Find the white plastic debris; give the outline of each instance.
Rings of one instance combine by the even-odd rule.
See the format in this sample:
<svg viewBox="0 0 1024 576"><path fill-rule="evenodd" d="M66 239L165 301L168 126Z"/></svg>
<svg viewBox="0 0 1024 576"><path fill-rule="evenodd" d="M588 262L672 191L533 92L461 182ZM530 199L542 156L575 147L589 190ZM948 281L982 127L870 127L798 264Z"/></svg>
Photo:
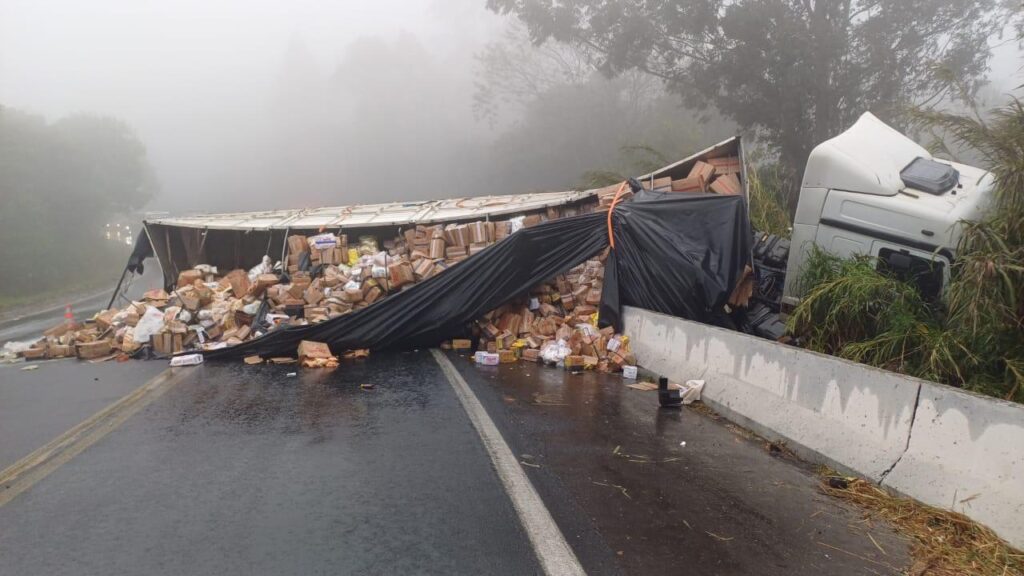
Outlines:
<svg viewBox="0 0 1024 576"><path fill-rule="evenodd" d="M15 357L20 353L31 348L36 341L24 341L18 342L14 341L10 341L4 344L0 356L8 356Z"/></svg>
<svg viewBox="0 0 1024 576"><path fill-rule="evenodd" d="M170 366L174 367L183 366L190 366L202 364L204 359L202 354L197 353L195 354L191 354L173 357L170 361Z"/></svg>
<svg viewBox="0 0 1024 576"><path fill-rule="evenodd" d="M514 233L518 231L523 228L524 216L518 216L510 219L510 226L511 232L509 233Z"/></svg>
<svg viewBox="0 0 1024 576"><path fill-rule="evenodd" d="M258 264L249 270L248 274L249 282L255 283L259 274L268 274L273 272L273 262L269 255L264 255L260 264Z"/></svg>
<svg viewBox="0 0 1024 576"><path fill-rule="evenodd" d="M544 362L548 364L556 364L563 361L566 357L572 354L572 350L562 338L554 342L548 341L541 350L541 357Z"/></svg>
<svg viewBox="0 0 1024 576"><path fill-rule="evenodd" d="M622 371L623 377L627 379L631 379L635 380L638 374L638 370L637 366L625 365L627 366L623 366Z"/></svg>
<svg viewBox="0 0 1024 576"><path fill-rule="evenodd" d="M164 313L152 306L147 306L146 311L140 319L134 328L133 339L136 342L149 342L153 335L160 332L164 326Z"/></svg>
<svg viewBox="0 0 1024 576"><path fill-rule="evenodd" d="M680 396L684 405L688 405L700 400L703 388L705 384L705 380L688 380L686 383L680 386Z"/></svg>

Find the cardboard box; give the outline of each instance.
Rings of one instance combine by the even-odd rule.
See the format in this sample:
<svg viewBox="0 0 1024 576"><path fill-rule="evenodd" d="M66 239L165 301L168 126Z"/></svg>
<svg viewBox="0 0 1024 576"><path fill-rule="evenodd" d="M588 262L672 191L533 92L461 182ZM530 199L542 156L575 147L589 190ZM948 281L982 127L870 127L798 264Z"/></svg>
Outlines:
<svg viewBox="0 0 1024 576"><path fill-rule="evenodd" d="M702 183L699 177L689 177L682 179L673 181L672 183L671 190L675 192L702 192L703 188Z"/></svg>
<svg viewBox="0 0 1024 576"><path fill-rule="evenodd" d="M302 235L290 235L287 240L289 253L299 254L303 252L307 252L309 244L306 237Z"/></svg>
<svg viewBox="0 0 1024 576"><path fill-rule="evenodd" d="M203 275L200 271L192 269L190 270L186 270L179 273L177 281L177 288L180 289L187 286L191 286L197 280L202 280Z"/></svg>
<svg viewBox="0 0 1024 576"><path fill-rule="evenodd" d="M25 350L20 354L27 360L31 360L42 359L46 357L47 353L47 349L45 345L41 346L33 347Z"/></svg>
<svg viewBox="0 0 1024 576"><path fill-rule="evenodd" d="M478 351L475 355L475 362L481 365L495 366L500 363L500 356L496 353Z"/></svg>
<svg viewBox="0 0 1024 576"><path fill-rule="evenodd" d="M739 180L735 174L728 174L726 175L717 177L711 184L710 188L713 192L724 195L737 195L741 194L742 190Z"/></svg>
<svg viewBox="0 0 1024 576"><path fill-rule="evenodd" d="M47 358L62 358L75 356L76 352L74 346L67 344L56 344L52 343L47 345L46 354Z"/></svg>
<svg viewBox="0 0 1024 576"><path fill-rule="evenodd" d="M76 349L77 356L82 359L94 359L110 355L113 351L111 339L104 339L92 342L77 344Z"/></svg>
<svg viewBox="0 0 1024 576"><path fill-rule="evenodd" d="M535 362L539 361L540 357L540 351L536 349L528 349L523 350L521 354L521 359L525 361Z"/></svg>
<svg viewBox="0 0 1024 576"><path fill-rule="evenodd" d="M739 173L741 169L739 157L735 156L729 157L708 159L707 162L715 167L715 173L720 175L725 174L732 174Z"/></svg>
<svg viewBox="0 0 1024 576"><path fill-rule="evenodd" d="M517 358L513 350L509 349L499 349L498 352L499 359L499 363L513 363L517 361Z"/></svg>
<svg viewBox="0 0 1024 576"><path fill-rule="evenodd" d="M412 264L404 261L388 265L388 278L392 288L397 288L416 281L414 270Z"/></svg>
<svg viewBox="0 0 1024 576"><path fill-rule="evenodd" d="M424 258L417 261L414 267L414 274L416 278L421 280L430 276L435 266L434 262L429 259Z"/></svg>
<svg viewBox="0 0 1024 576"><path fill-rule="evenodd" d="M466 247L461 245L457 246L453 245L446 248L445 251L445 258L452 259L460 257L467 256L468 252Z"/></svg>
<svg viewBox="0 0 1024 576"><path fill-rule="evenodd" d="M563 363L566 368L579 367L584 367L584 357L580 355L570 355L566 356Z"/></svg>
<svg viewBox="0 0 1024 576"><path fill-rule="evenodd" d="M232 293L235 296L239 298L247 294L249 287L248 276L245 270L240 269L236 269L225 275L221 282L231 287Z"/></svg>
<svg viewBox="0 0 1024 576"><path fill-rule="evenodd" d="M472 341L468 339L453 339L451 345L453 350L468 350L472 348Z"/></svg>
<svg viewBox="0 0 1024 576"><path fill-rule="evenodd" d="M302 340L298 347L298 357L300 361L309 358L321 358L326 359L334 357L326 343L318 342L314 341Z"/></svg>
<svg viewBox="0 0 1024 576"><path fill-rule="evenodd" d="M306 303L311 306L316 306L323 300L324 296L322 291L310 285L303 293L303 297Z"/></svg>

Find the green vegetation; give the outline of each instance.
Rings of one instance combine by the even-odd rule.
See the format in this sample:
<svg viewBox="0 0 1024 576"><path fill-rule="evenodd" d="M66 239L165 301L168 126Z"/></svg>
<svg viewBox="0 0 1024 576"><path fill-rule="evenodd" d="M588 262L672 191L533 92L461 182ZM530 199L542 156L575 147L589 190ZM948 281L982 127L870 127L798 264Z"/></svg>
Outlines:
<svg viewBox="0 0 1024 576"><path fill-rule="evenodd" d="M816 250L801 280L807 294L790 319L790 329L803 337L811 349L1012 400L1024 402L1024 196L1024 106L1015 100L991 113L988 119L935 112L917 112L917 120L940 130L955 143L977 151L995 178L993 205L986 220L963 223L963 231L951 272L951 281L941 303L925 303L915 287L876 271L874 262L866 257L846 262Z"/></svg>
<svg viewBox="0 0 1024 576"><path fill-rule="evenodd" d="M782 169L776 164L770 164L758 167L748 167L747 176L748 180L749 206L749 217L752 228L757 231L770 233L788 238L790 234L791 219L784 200L785 180Z"/></svg>

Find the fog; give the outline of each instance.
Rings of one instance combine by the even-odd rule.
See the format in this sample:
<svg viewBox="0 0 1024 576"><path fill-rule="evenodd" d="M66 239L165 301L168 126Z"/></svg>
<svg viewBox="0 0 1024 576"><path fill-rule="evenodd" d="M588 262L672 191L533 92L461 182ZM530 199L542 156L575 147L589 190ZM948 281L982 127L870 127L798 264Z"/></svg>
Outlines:
<svg viewBox="0 0 1024 576"><path fill-rule="evenodd" d="M585 171L622 169L619 149L626 144L653 146L670 161L735 129L727 120L698 125L675 101L656 101L662 91L647 83L649 98L632 108L664 117L660 130L629 131L637 122L591 87L564 94L561 101L539 105L524 101L500 106L485 118L475 106L481 67L476 56L510 29L510 19L486 10L484 0L376 0L372 2L145 0L0 0L0 104L55 119L78 111L113 116L130 123L147 148L160 188L146 209L179 212L237 210L339 204L565 188L576 185ZM991 66L995 92L1012 87L1020 74L1015 45L1001 45ZM572 118L580 131L545 130L544 118ZM588 120L572 103L585 100L608 115ZM612 93L640 80L628 76L606 81ZM522 115L531 113L541 120L524 127Z"/></svg>
<svg viewBox="0 0 1024 576"><path fill-rule="evenodd" d="M489 138L487 127L475 121L472 106L474 52L501 28L503 19L485 10L480 1L437 2L429 0L324 3L304 1L158 2L128 0L4 2L0 3L0 104L54 118L79 111L115 116L131 124L146 145L162 189L150 208L176 211L246 209L428 197L450 194L437 188L451 175L452 186L469 186L473 181L459 175L475 146Z"/></svg>

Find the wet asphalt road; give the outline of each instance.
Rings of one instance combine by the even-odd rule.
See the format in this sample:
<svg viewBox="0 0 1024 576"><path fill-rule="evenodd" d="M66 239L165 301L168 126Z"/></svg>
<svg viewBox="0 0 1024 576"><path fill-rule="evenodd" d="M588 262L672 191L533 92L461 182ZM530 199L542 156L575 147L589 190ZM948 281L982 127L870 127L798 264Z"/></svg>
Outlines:
<svg viewBox="0 0 1024 576"><path fill-rule="evenodd" d="M427 351L375 355L332 372L236 363L202 365L109 435L0 508L0 574L534 574L541 569L474 428L436 362ZM528 364L481 369L452 354L453 360L496 424L589 574L888 574L907 564L906 543L881 526L869 528L885 555L872 544L858 515L817 492L813 474L799 463L772 456L740 430L692 410L669 412L656 409L656 394L627 389L619 376L576 375ZM164 369L162 361L93 365L59 360L30 373L0 365L1 469L111 401Z"/></svg>

